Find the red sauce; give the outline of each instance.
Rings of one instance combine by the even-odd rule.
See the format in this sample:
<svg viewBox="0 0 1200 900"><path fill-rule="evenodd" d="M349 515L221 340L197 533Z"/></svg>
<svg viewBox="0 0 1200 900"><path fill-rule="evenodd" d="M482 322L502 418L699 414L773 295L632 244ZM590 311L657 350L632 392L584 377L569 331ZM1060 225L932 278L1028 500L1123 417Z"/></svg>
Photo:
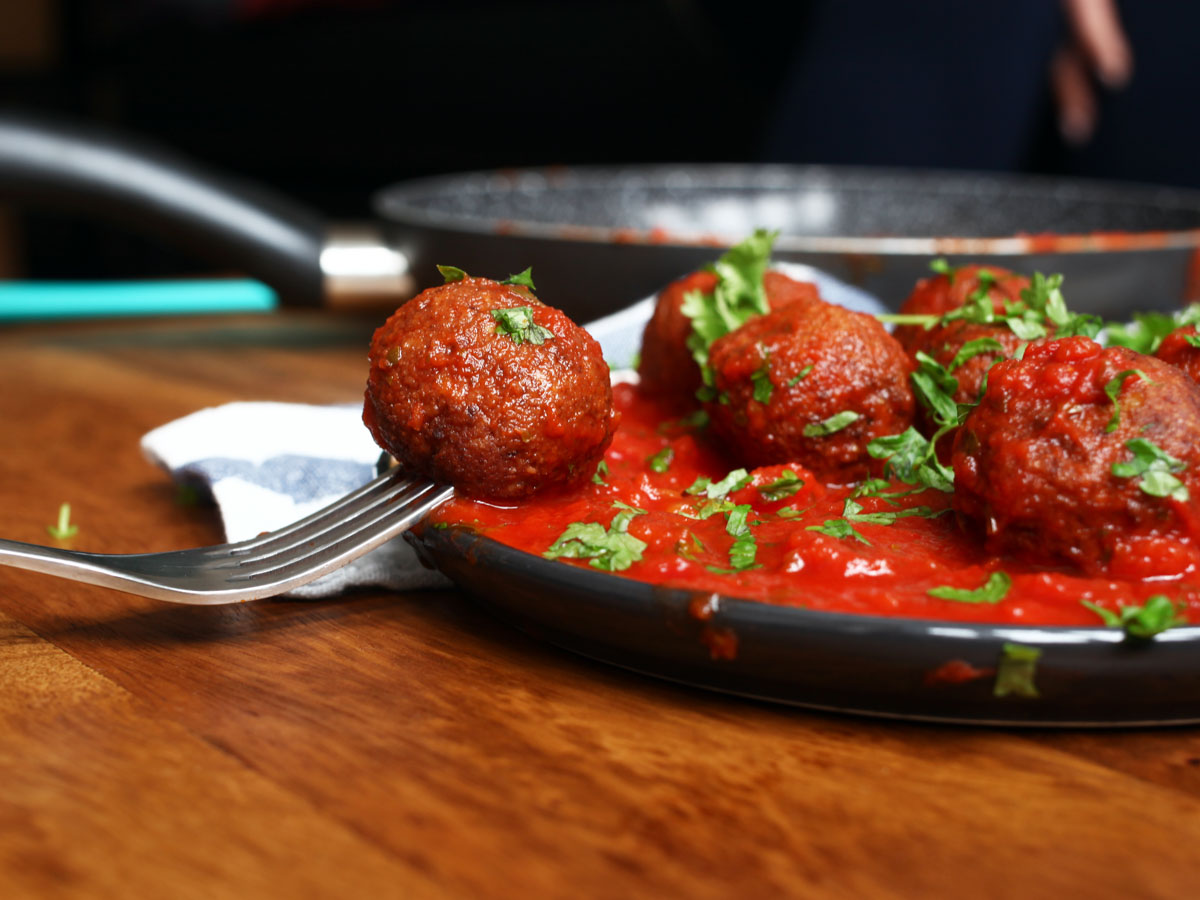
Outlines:
<svg viewBox="0 0 1200 900"><path fill-rule="evenodd" d="M605 485L591 483L571 494L535 498L510 507L457 498L434 514L440 522L463 525L507 545L541 556L572 522L596 522L608 527L617 511L616 500L647 512L632 518L627 531L647 544L641 559L615 576L694 591L702 598L712 594L829 611L968 622L1101 626L1099 616L1079 603L1083 599L1114 611L1121 605L1140 604L1156 593L1185 603L1188 622L1200 622L1200 575L1193 566L1182 579L1137 581L1085 575L1063 568L1038 567L986 552L977 537L961 530L950 511L935 518L901 517L890 525L854 523L855 530L869 543L826 535L809 528L840 517L851 487L825 486L796 464L753 470L754 482L728 496L735 504L749 504L758 567L729 573L732 542L723 514L697 520L682 513L695 512L705 499L682 493L701 475L720 481L734 466L693 427L680 422L687 411L643 395L634 385L614 385L614 403L623 416L621 425L606 455ZM998 570L1010 576L1013 584L998 603L973 603L929 597L931 587L978 589ZM865 513L921 506L948 511L950 495L930 490L898 500L897 507L877 498L860 498ZM786 467L806 482L794 495L767 501L757 488L775 482ZM653 471L648 461L667 448L673 454L666 472ZM735 651L715 633L709 649L717 656ZM559 564L587 566L589 561L562 559Z"/></svg>

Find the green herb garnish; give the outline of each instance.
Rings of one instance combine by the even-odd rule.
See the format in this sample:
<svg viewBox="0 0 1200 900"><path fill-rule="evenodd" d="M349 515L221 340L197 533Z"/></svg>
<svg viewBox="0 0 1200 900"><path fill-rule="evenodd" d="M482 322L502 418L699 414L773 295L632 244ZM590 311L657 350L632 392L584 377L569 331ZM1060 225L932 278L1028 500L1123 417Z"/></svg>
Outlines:
<svg viewBox="0 0 1200 900"><path fill-rule="evenodd" d="M515 275L510 275L505 279L499 283L507 285L513 285L526 287L532 291L536 290L532 277L532 268L530 267Z"/></svg>
<svg viewBox="0 0 1200 900"><path fill-rule="evenodd" d="M532 308L524 306L518 307L492 309L490 312L497 325L496 331L507 336L517 345L527 342L538 346L555 336L550 330L534 322Z"/></svg>
<svg viewBox="0 0 1200 900"><path fill-rule="evenodd" d="M647 464L651 471L658 473L666 473L669 469L674 456L674 450L670 447L665 447L647 459Z"/></svg>
<svg viewBox="0 0 1200 900"><path fill-rule="evenodd" d="M75 536L79 530L78 526L70 523L71 506L65 502L60 505L56 525L46 526L47 532L56 539L65 540Z"/></svg>
<svg viewBox="0 0 1200 900"><path fill-rule="evenodd" d="M592 477L592 482L598 485L607 486L607 482L603 479L609 474L609 468L606 461L602 459L598 464L595 472Z"/></svg>
<svg viewBox="0 0 1200 900"><path fill-rule="evenodd" d="M469 278L468 274L462 269L454 266L437 265L437 269L442 275L446 284L463 280Z"/></svg>
<svg viewBox="0 0 1200 900"><path fill-rule="evenodd" d="M1132 376L1138 376L1151 384L1155 383L1139 369L1128 369L1119 373L1105 385L1104 391L1112 403L1114 408L1113 414L1105 429L1106 434L1116 430L1119 424L1120 410L1118 395L1125 381Z"/></svg>
<svg viewBox="0 0 1200 900"><path fill-rule="evenodd" d="M549 559L565 558L588 559L591 566L606 571L619 571L629 568L633 563L641 560L646 543L627 533L629 523L636 516L646 512L619 502L613 505L621 509L613 518L608 529L596 522L572 522L542 556Z"/></svg>
<svg viewBox="0 0 1200 900"><path fill-rule="evenodd" d="M826 520L822 525L807 526L806 530L815 531L836 538L853 538L866 545L870 545L870 541L853 528L850 522L843 518Z"/></svg>
<svg viewBox="0 0 1200 900"><path fill-rule="evenodd" d="M789 388L794 386L808 376L814 368L814 364L810 363L803 367L798 373L788 380L787 385Z"/></svg>
<svg viewBox="0 0 1200 900"><path fill-rule="evenodd" d="M753 387L753 399L761 404L766 404L770 401L773 391L773 385L770 379L770 368L769 351L760 344L763 361L761 367L751 374L751 380Z"/></svg>
<svg viewBox="0 0 1200 900"><path fill-rule="evenodd" d="M947 373L951 372L973 358L977 356L989 353L1005 354L1005 348L997 339L985 337L971 340L964 343L957 352L947 368Z"/></svg>
<svg viewBox="0 0 1200 900"><path fill-rule="evenodd" d="M750 237L731 248L714 263L712 268L719 278L712 294L693 290L684 295L680 311L692 321L692 331L687 340L687 345L697 363L703 367L707 364L709 347L718 338L736 329L752 317L769 311L763 280L777 233L759 229Z"/></svg>
<svg viewBox="0 0 1200 900"><path fill-rule="evenodd" d="M797 476L795 472L789 469L784 469L776 480L768 484L759 486L757 489L763 499L769 502L773 502L785 499L797 493L805 484L804 480Z"/></svg>
<svg viewBox="0 0 1200 900"><path fill-rule="evenodd" d="M945 586L928 589L927 594L933 597L958 602L976 604L997 604L1006 596L1011 586L1011 577L1002 571L992 572L982 587L972 590L956 588Z"/></svg>
<svg viewBox="0 0 1200 900"><path fill-rule="evenodd" d="M1175 476L1186 469L1185 463L1171 456L1150 441L1136 437L1124 444L1134 455L1133 461L1113 463L1111 469L1113 475L1120 478L1142 477L1138 485L1145 494L1156 497L1168 497L1183 502L1189 499L1188 488Z"/></svg>
<svg viewBox="0 0 1200 900"><path fill-rule="evenodd" d="M719 499L748 485L752 480L746 469L739 468L728 473L724 478L717 482L711 482L705 487L704 492L706 496L712 499Z"/></svg>
<svg viewBox="0 0 1200 900"><path fill-rule="evenodd" d="M833 434L843 429L860 418L860 414L850 410L844 410L818 423L810 423L803 428L802 433L805 437L821 437Z"/></svg>
<svg viewBox="0 0 1200 900"><path fill-rule="evenodd" d="M1079 601L1082 605L1098 615L1106 626L1122 628L1127 636L1136 639L1148 640L1170 628L1186 624L1186 619L1181 615L1185 608L1183 603L1173 603L1166 595L1157 594L1150 597L1141 605L1125 606L1120 604L1118 614L1086 600Z"/></svg>
<svg viewBox="0 0 1200 900"><path fill-rule="evenodd" d="M1012 695L1027 698L1036 698L1040 696L1035 684L1037 664L1043 654L1039 648L1007 642L1003 644L993 689L993 695L997 697Z"/></svg>

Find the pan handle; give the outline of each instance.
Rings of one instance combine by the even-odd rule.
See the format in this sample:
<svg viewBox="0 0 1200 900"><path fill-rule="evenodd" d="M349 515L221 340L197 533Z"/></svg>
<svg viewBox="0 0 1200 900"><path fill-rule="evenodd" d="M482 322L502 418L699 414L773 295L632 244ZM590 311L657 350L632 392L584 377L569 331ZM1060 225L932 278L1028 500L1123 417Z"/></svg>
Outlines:
<svg viewBox="0 0 1200 900"><path fill-rule="evenodd" d="M344 294L347 289L346 259L366 259L377 268L397 270L397 289L404 290L406 261L378 241L374 255L363 252L363 242L370 244L373 235L356 232L350 245L358 250L347 254L344 230L329 231L321 215L260 187L212 172L170 151L104 128L9 111L0 115L0 199L80 211L127 224L154 237L162 236L212 262L247 273L273 287L286 304L316 306L326 302L327 286ZM381 272L372 273L378 287Z"/></svg>

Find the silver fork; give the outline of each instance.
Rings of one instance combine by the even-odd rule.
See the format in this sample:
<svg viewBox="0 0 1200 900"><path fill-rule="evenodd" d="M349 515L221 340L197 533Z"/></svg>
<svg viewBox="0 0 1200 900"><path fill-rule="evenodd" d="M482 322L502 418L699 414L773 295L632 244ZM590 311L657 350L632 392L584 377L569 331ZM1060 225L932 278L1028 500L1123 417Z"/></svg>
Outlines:
<svg viewBox="0 0 1200 900"><path fill-rule="evenodd" d="M348 563L393 538L453 495L453 488L393 469L330 505L284 528L236 543L165 552L141 554L109 554L87 553L0 539L0 564L31 570L163 600L193 604L223 604L273 596L303 585Z"/></svg>

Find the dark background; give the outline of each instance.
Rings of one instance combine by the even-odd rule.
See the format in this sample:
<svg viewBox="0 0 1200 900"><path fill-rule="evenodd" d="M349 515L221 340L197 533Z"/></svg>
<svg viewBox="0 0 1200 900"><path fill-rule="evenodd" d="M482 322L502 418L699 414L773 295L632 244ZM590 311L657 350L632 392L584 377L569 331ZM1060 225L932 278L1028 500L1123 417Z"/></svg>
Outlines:
<svg viewBox="0 0 1200 900"><path fill-rule="evenodd" d="M1057 137L1045 69L1065 27L1052 0L884 2L880 0L801 0L783 5L719 0L633 0L384 2L317 0L4 0L8 25L0 43L0 104L117 125L176 148L213 166L259 180L336 217L367 216L371 192L396 180L433 173L525 165L652 162L767 161L866 164L1066 173L1178 185L1200 185L1192 158L1199 96L1191 42L1200 4L1179 0L1121 6L1136 59L1135 80L1124 92L1102 95L1101 127L1087 148L1069 148ZM183 273L196 264L148 240L59 215L24 211L10 215L9 273L35 277L105 277Z"/></svg>

